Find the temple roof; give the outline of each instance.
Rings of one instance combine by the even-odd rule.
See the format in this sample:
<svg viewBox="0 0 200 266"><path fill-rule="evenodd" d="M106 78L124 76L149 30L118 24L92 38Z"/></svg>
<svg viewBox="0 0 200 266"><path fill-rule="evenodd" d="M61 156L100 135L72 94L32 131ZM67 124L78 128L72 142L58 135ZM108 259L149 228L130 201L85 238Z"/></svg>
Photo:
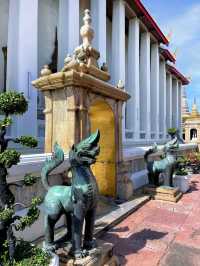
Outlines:
<svg viewBox="0 0 200 266"><path fill-rule="evenodd" d="M161 55L164 55L162 56L166 59L164 60L169 60L170 62L175 63L176 62L176 58L175 57L168 49L161 47L159 49Z"/></svg>
<svg viewBox="0 0 200 266"><path fill-rule="evenodd" d="M164 44L167 45L169 44L169 40L167 38L163 33L153 18L144 6L140 0L134 0L133 2L134 10L141 21L145 24L148 29L155 37L159 42Z"/></svg>
<svg viewBox="0 0 200 266"><path fill-rule="evenodd" d="M182 84L183 85L187 85L189 84L189 80L182 74L177 70L175 66L169 65L167 65L168 71L175 76L180 80L181 80Z"/></svg>

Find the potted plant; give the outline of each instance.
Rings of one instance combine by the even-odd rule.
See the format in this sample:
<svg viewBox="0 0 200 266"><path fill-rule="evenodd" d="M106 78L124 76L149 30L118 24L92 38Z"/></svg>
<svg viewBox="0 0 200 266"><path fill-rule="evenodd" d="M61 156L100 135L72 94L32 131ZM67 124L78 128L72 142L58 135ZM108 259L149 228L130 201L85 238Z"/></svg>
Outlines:
<svg viewBox="0 0 200 266"><path fill-rule="evenodd" d="M189 183L190 175L188 174L187 167L187 159L184 155L177 160L177 162L176 169L174 173L173 180L173 184L174 186L179 188L181 192L185 193L186 192L188 191L190 187Z"/></svg>
<svg viewBox="0 0 200 266"><path fill-rule="evenodd" d="M37 147L37 140L31 136L23 136L12 138L6 136L7 129L12 123L11 115L21 115L27 111L28 103L23 94L15 91L9 91L0 93L0 112L3 117L0 121L0 266L22 266L29 265L48 266L51 261L51 256L38 247L36 247L25 241L16 239L13 229L23 231L27 226L31 226L38 218L40 213L38 206L42 201L42 199L38 197L33 198L25 216L19 216L16 212L16 206L20 205L25 207L23 204L15 202L15 197L10 188L11 185L20 186L32 186L37 180L37 178L30 174L25 175L23 185L15 184L8 184L7 181L8 169L20 161L20 153L14 149L9 148L9 143L12 142L17 143L32 148Z"/></svg>
<svg viewBox="0 0 200 266"><path fill-rule="evenodd" d="M169 134L172 140L176 135L177 133L177 129L175 128L170 128L167 130L168 134L168 136Z"/></svg>
<svg viewBox="0 0 200 266"><path fill-rule="evenodd" d="M190 172L192 174L199 174L200 172L200 153L198 152L192 152L188 154L187 157L187 166L188 172Z"/></svg>

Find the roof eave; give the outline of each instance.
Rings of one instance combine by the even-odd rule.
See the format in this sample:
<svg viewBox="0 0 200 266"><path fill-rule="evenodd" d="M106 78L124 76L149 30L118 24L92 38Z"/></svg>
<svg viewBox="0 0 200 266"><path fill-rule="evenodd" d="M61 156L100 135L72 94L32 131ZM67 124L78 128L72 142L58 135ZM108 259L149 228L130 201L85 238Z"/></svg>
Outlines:
<svg viewBox="0 0 200 266"><path fill-rule="evenodd" d="M152 33L156 38L160 42L166 45L167 45L169 44L169 40L167 38L163 33L155 21L144 6L140 0L134 0L134 2L139 11L143 14L152 27L152 31L153 31Z"/></svg>

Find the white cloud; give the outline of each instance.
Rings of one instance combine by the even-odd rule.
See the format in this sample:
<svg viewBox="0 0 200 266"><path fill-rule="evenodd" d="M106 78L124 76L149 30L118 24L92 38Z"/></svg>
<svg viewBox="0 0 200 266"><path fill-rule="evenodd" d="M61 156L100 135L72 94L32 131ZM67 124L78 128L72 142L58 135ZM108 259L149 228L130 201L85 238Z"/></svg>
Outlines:
<svg viewBox="0 0 200 266"><path fill-rule="evenodd" d="M196 4L194 5L193 5L182 14L174 18L170 18L169 22L162 28L164 28L166 32L168 32L172 30L173 33L172 38L172 43L177 46L179 47L184 45L189 42L195 39L200 41L200 4Z"/></svg>
<svg viewBox="0 0 200 266"><path fill-rule="evenodd" d="M170 48L173 52L175 48L178 48L177 61L177 66L180 70L182 72L187 76L192 76L192 81L188 89L188 96L192 102L194 95L200 96L200 3L191 5L182 13L173 18L171 18L166 22L164 26L165 32L169 32L171 29L173 33L170 45Z"/></svg>

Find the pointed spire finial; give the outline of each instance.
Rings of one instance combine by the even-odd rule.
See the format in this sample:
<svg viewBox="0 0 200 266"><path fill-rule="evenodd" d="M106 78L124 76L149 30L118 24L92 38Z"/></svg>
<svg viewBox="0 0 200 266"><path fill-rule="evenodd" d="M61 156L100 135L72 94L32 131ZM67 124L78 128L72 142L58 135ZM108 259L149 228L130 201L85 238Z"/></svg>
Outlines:
<svg viewBox="0 0 200 266"><path fill-rule="evenodd" d="M170 42L173 34L173 32L174 31L170 30L166 37L169 42Z"/></svg>
<svg viewBox="0 0 200 266"><path fill-rule="evenodd" d="M41 77L47 76L51 74L52 74L52 72L49 67L50 66L46 64L46 66L45 64L41 70L40 75L41 73Z"/></svg>
<svg viewBox="0 0 200 266"><path fill-rule="evenodd" d="M91 25L92 20L91 18L90 11L91 10L87 9L84 11L84 15L85 14L83 19L84 25L81 27L80 32L83 41L83 45L86 49L86 47L91 46L93 38L94 38L94 31Z"/></svg>

